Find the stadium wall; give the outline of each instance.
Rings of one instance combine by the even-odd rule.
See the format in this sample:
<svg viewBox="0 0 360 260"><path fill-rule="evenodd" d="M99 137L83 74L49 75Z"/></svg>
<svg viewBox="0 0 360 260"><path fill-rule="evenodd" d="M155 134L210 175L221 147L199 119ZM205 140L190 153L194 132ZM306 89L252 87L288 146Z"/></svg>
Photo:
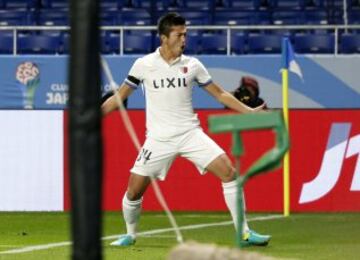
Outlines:
<svg viewBox="0 0 360 260"><path fill-rule="evenodd" d="M304 81L291 76L290 104L291 166L291 211L360 211L360 205L360 108L360 75L356 72L360 62L359 57L308 57L298 57L304 76ZM67 99L66 57L22 57L6 57L0 60L0 67L3 72L0 76L0 119L2 123L0 130L0 211L69 210L69 200L67 153L67 112L65 108ZM172 209L180 211L187 210L220 211L226 210L219 181L210 175L200 176L192 164L180 158L175 161L167 180L160 185ZM208 67L215 80L230 90L236 87L242 75L252 75L258 78L261 85L261 96L267 100L270 108L281 108L280 56L254 56L250 57L199 57ZM137 154L126 133L118 114L114 112L104 119L103 133L104 139L104 210L118 210L126 187L129 171ZM282 177L280 169L250 181L245 189L248 211L282 211ZM245 153L240 167L245 170L253 161L274 144L274 135L268 131L244 133ZM207 131L207 115L217 113L224 113L223 109L202 91L194 88L194 101L203 129ZM141 91L137 91L129 100L129 111L140 139L144 140L145 127L144 98ZM135 58L131 57L107 57L117 81L121 82ZM151 188L144 198L144 210L161 210ZM228 153L231 139L228 135L211 135ZM31 103L31 93L23 94L35 85L35 95ZM25 106L33 106L31 110L25 110ZM104 82L104 91L109 86Z"/></svg>

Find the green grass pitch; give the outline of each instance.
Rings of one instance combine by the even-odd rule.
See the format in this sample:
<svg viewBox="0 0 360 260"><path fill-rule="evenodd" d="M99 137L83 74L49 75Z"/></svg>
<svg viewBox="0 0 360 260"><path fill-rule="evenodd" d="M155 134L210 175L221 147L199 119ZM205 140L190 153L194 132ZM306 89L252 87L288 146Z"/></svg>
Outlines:
<svg viewBox="0 0 360 260"><path fill-rule="evenodd" d="M271 234L273 237L270 244L266 247L248 247L243 250L254 251L277 258L286 259L359 259L360 251L360 213L348 213L324 214L294 214L286 218L280 217L263 220L256 220L265 214L249 214L250 226L258 232ZM69 259L71 247L67 244L70 239L69 226L69 213L9 213L1 212L0 217L0 260L24 259L28 260L37 259ZM176 245L175 237L173 232L160 230L170 228L168 220L164 214L158 213L144 213L141 218L141 232L148 231L153 234L145 234L139 237L135 246L127 248L120 248L108 246L112 236L123 233L125 229L120 213L104 213L103 244L104 259L165 259L172 247ZM222 246L235 246L235 233L233 227L229 224L230 218L227 213L193 213L174 213L180 227L189 226L190 229L182 231L185 240L193 240L206 243L215 243ZM4 252L26 248L28 252L5 254ZM66 242L55 247L53 243ZM206 224L196 228L197 224Z"/></svg>

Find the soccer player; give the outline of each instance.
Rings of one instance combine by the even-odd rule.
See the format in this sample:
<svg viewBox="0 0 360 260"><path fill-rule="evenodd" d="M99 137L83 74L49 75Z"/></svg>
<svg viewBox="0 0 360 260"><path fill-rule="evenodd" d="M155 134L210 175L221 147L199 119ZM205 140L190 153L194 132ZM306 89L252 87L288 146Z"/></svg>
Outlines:
<svg viewBox="0 0 360 260"><path fill-rule="evenodd" d="M221 103L234 110L241 113L255 112L262 109L261 106L254 109L247 106L239 101L213 81L207 70L198 59L183 55L187 30L185 24L185 19L177 13L169 13L160 18L158 25L158 31L161 42L161 46L154 52L136 60L129 72L128 76L118 90L121 100L125 100L141 83L145 90L146 100L146 125L147 129L146 140L131 170L127 190L123 197L122 208L127 230L127 234L120 237L111 245L122 246L127 246L135 243L141 208L142 198L150 182L150 175L157 179L164 180L172 163L177 156L181 156L193 162L201 174L209 171L221 180L226 204L231 214L235 227L237 222L237 213L236 196L237 186L235 172L230 160L223 150L209 137L201 129L197 115L193 112L192 101L192 83L202 88ZM252 245L266 245L270 239L270 235L261 235L249 229L245 219L243 239ZM111 97L102 104L102 111L104 115L118 108L115 98Z"/></svg>

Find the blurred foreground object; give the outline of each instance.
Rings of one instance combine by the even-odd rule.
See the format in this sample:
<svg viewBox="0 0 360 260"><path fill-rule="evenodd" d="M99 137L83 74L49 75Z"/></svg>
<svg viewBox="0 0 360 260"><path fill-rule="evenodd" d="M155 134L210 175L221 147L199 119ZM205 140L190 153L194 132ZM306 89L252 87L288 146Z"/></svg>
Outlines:
<svg viewBox="0 0 360 260"><path fill-rule="evenodd" d="M233 260L237 259L246 260L270 260L275 259L270 257L264 256L254 252L248 252L235 248L221 247L214 244L203 244L192 241L188 241L190 242L183 243L173 248L168 257L167 260L226 260Z"/></svg>

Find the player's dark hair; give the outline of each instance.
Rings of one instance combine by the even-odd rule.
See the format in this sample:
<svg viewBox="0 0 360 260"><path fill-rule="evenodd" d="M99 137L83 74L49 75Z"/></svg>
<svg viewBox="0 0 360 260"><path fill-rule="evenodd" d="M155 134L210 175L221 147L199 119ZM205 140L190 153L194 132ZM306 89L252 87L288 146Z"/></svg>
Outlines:
<svg viewBox="0 0 360 260"><path fill-rule="evenodd" d="M161 37L161 35L165 35L168 37L171 31L171 27L174 26L185 25L186 23L186 21L184 17L183 17L179 14L174 12L170 12L160 18L158 22L158 32Z"/></svg>

